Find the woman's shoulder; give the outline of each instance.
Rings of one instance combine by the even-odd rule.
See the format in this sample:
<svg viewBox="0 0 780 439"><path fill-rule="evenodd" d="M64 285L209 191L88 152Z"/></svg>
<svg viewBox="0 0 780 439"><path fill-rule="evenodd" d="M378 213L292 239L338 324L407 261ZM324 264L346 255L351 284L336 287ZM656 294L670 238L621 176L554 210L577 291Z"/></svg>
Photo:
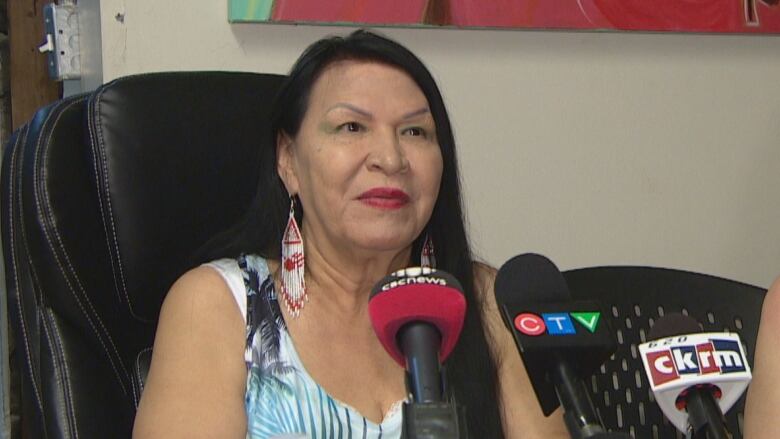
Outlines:
<svg viewBox="0 0 780 439"><path fill-rule="evenodd" d="M474 261L472 265L475 293L477 298L486 312L493 312L497 311L494 292L494 284L497 272L496 268L484 262L478 261Z"/></svg>
<svg viewBox="0 0 780 439"><path fill-rule="evenodd" d="M160 314L161 319L178 317L178 309L186 308L194 317L200 313L211 314L223 312L228 315L236 310L232 297L229 278L231 270L227 262L219 265L206 264L195 267L186 272L176 280L165 297Z"/></svg>
<svg viewBox="0 0 780 439"><path fill-rule="evenodd" d="M496 268L482 261L473 261L472 265L474 278L476 286L481 289L488 287L492 288L497 272Z"/></svg>
<svg viewBox="0 0 780 439"><path fill-rule="evenodd" d="M153 352L152 370L156 362L166 364L172 358L183 358L214 361L218 358L214 353L234 352L242 359L243 348L244 322L229 287L221 275L212 267L201 265L186 272L173 284L165 298L160 313ZM157 358L162 357L168 359L163 362Z"/></svg>
<svg viewBox="0 0 780 439"><path fill-rule="evenodd" d="M489 342L496 356L496 359L499 366L503 357L505 341L503 324L494 294L494 284L497 271L495 268L484 262L476 261L473 264L474 289L476 298L482 311L483 322Z"/></svg>
<svg viewBox="0 0 780 439"><path fill-rule="evenodd" d="M241 306L246 300L245 278L250 273L255 274L259 277L261 282L269 273L268 264L265 258L251 253L234 258L221 258L204 263L189 270L179 277L169 290L164 300L159 318L176 318L176 309L187 308L192 313L223 314L228 317L234 317L238 315L243 318L245 314L245 306ZM235 312L241 311L240 315Z"/></svg>
<svg viewBox="0 0 780 439"><path fill-rule="evenodd" d="M160 312L150 368L135 424L135 437L160 437L162 431L175 432L174 436L189 436L195 432L190 428L195 425L199 433L210 436L218 436L232 430L237 438L246 428L246 421L241 408L246 377L244 358L244 324L226 283L215 269L202 265L188 271L175 282L167 294ZM174 424L172 419L199 419L195 424ZM213 431L203 426L210 425Z"/></svg>

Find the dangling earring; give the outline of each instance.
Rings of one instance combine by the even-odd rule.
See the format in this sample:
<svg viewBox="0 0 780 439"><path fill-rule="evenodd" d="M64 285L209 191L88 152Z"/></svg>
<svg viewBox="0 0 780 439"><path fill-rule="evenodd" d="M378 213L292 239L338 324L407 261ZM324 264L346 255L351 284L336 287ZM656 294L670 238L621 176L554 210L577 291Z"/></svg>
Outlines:
<svg viewBox="0 0 780 439"><path fill-rule="evenodd" d="M425 240L421 250L420 263L422 267L436 268L436 262L434 248L432 240L429 234L426 234Z"/></svg>
<svg viewBox="0 0 780 439"><path fill-rule="evenodd" d="M282 260L281 293L288 311L294 318L298 316L308 298L306 291L304 276L304 249L302 241L302 236L295 218L295 201L294 196L291 196L289 219L285 229L281 246Z"/></svg>

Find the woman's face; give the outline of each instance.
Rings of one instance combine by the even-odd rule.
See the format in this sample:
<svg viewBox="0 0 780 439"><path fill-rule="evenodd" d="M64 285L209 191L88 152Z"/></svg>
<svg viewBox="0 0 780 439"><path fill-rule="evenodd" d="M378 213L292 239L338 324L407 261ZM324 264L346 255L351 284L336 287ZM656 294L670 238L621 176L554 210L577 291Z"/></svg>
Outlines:
<svg viewBox="0 0 780 439"><path fill-rule="evenodd" d="M282 136L278 140L278 170L290 194L299 194L304 211L303 232L307 241L349 251L397 251L407 248L427 224L438 194L443 164L432 115L426 97L413 80L400 69L376 62L346 60L334 63L324 70L312 88L308 107L297 136L292 139Z"/></svg>

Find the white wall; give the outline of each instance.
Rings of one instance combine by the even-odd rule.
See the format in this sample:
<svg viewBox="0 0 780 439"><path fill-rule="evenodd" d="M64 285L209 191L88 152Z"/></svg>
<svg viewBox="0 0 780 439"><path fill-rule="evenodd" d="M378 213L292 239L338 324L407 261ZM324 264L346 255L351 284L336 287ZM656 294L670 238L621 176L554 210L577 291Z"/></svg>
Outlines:
<svg viewBox="0 0 780 439"><path fill-rule="evenodd" d="M441 84L456 130L472 233L479 254L497 266L514 254L533 250L548 255L563 268L605 264L640 264L690 269L766 286L780 273L780 43L779 37L420 29L384 29L385 33L407 45L425 60ZM227 0L102 0L103 80L146 71L209 69L285 72L305 46L324 34L348 32L348 28L227 23Z"/></svg>
<svg viewBox="0 0 780 439"><path fill-rule="evenodd" d="M102 83L102 50L101 39L94 36L100 35L101 29L100 0L78 0L78 12L80 39L81 71L81 77L78 81L78 87L73 87L75 93L96 88ZM66 95L69 90L63 90ZM64 87L68 85L66 80Z"/></svg>

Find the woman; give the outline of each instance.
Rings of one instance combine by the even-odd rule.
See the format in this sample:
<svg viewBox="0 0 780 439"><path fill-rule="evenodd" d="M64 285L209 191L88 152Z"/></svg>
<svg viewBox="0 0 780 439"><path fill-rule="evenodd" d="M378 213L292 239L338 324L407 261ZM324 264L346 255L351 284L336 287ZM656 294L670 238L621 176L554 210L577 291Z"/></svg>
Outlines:
<svg viewBox="0 0 780 439"><path fill-rule="evenodd" d="M463 333L447 364L447 376L454 398L467 407L469 430L472 438L567 437L560 416L543 417L511 337L500 321L492 290L494 270L472 260L464 225L453 136L442 98L430 73L414 55L399 44L364 30L347 36L324 39L310 46L296 63L278 97L272 122L276 147L263 151L263 171L255 204L226 255L248 254L236 259L222 259L194 268L173 285L161 310L152 363L136 419L134 437L289 437L310 436L399 437L401 424L400 403L406 396L403 371L383 349L373 331L367 313L367 298L375 282L399 268L421 264L421 252L433 250L437 267L455 275L462 282L469 305Z"/></svg>

